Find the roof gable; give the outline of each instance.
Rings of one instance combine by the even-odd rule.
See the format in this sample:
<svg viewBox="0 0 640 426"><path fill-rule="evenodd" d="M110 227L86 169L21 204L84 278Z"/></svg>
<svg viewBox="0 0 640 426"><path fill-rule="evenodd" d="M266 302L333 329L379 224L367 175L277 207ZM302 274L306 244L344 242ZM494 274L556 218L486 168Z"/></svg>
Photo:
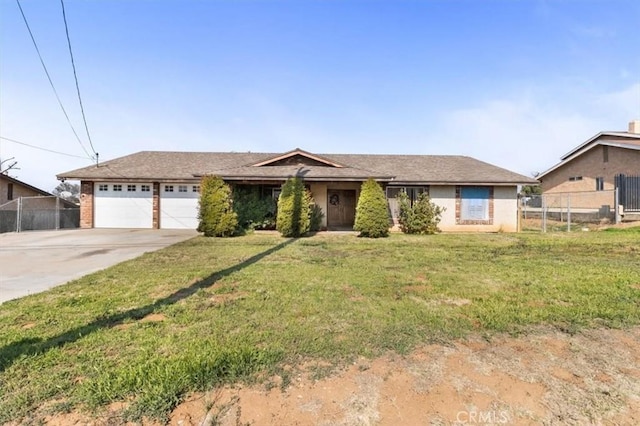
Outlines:
<svg viewBox="0 0 640 426"><path fill-rule="evenodd" d="M640 134L629 133L625 132L601 132L567 153L561 157L561 161L536 177L540 179L587 152L598 146L610 146L624 149L635 150L640 150Z"/></svg>
<svg viewBox="0 0 640 426"><path fill-rule="evenodd" d="M342 168L344 166L328 159L297 148L296 149L251 165L255 167L274 166L312 166L331 167Z"/></svg>
<svg viewBox="0 0 640 426"><path fill-rule="evenodd" d="M577 153L583 153L585 148L590 149L591 145L593 145L607 141L610 142L629 143L633 144L640 143L640 134L629 133L625 132L601 132L586 141L562 156L561 160L565 160Z"/></svg>
<svg viewBox="0 0 640 426"><path fill-rule="evenodd" d="M0 178L6 180L11 183L22 186L28 189L41 195L42 196L53 196L53 194L31 185L12 177L5 174L0 174Z"/></svg>

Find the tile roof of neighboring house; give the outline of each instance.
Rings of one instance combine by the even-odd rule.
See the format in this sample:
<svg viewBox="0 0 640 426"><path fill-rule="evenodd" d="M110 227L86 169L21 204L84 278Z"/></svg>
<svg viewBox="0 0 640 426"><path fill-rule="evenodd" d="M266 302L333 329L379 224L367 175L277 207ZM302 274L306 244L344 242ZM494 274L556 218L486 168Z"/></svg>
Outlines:
<svg viewBox="0 0 640 426"><path fill-rule="evenodd" d="M540 179L550 173L572 160L597 146L612 146L627 149L636 150L640 150L640 134L624 132L601 132L594 136L562 156L561 161L547 170L537 176Z"/></svg>
<svg viewBox="0 0 640 426"><path fill-rule="evenodd" d="M301 150L295 150L288 153L250 153L176 152L144 151L111 160L104 163L59 174L57 178L88 180L141 180L168 181L193 180L205 175L214 174L229 180L279 180L299 174L309 181L335 180L358 181L372 177L378 180L401 183L446 184L480 184L509 185L538 183L533 179L466 156L339 154L310 154ZM283 164L278 161L295 155L305 156L314 160L314 165Z"/></svg>

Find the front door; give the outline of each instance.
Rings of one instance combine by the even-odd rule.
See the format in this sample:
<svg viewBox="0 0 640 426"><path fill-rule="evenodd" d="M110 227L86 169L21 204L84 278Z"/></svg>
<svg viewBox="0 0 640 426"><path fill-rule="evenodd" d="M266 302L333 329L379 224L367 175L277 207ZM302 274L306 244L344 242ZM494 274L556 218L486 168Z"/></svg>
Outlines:
<svg viewBox="0 0 640 426"><path fill-rule="evenodd" d="M355 218L356 196L356 190L335 190L329 189L327 193L327 225L329 229L353 229Z"/></svg>

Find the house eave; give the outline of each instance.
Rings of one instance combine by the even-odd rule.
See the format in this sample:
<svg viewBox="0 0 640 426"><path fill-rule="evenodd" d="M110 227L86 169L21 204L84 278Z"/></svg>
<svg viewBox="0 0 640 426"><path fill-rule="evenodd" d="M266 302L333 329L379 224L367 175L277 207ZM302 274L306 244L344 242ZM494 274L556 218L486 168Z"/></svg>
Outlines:
<svg viewBox="0 0 640 426"><path fill-rule="evenodd" d="M534 179L530 181L508 182L471 181L394 181L389 184L389 186L491 186L508 187L522 185L536 185L540 183Z"/></svg>
<svg viewBox="0 0 640 426"><path fill-rule="evenodd" d="M547 170L538 175L537 179L542 179L542 178L566 164L572 161L585 153L598 146L608 146L620 148L625 149L636 150L640 150L640 145L627 144L623 142L599 141L593 140L598 138L592 138L591 142L592 143L588 145L582 144L582 149L578 151L574 150L574 154L569 157L563 157L561 162L558 163Z"/></svg>

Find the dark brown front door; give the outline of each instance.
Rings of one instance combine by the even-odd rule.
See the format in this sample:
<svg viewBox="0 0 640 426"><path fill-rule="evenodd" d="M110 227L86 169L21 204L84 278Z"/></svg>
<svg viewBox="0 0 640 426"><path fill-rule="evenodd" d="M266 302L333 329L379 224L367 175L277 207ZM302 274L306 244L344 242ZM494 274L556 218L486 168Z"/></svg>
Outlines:
<svg viewBox="0 0 640 426"><path fill-rule="evenodd" d="M352 229L355 221L356 191L354 190L335 190L329 189L327 193L327 224L329 229Z"/></svg>

